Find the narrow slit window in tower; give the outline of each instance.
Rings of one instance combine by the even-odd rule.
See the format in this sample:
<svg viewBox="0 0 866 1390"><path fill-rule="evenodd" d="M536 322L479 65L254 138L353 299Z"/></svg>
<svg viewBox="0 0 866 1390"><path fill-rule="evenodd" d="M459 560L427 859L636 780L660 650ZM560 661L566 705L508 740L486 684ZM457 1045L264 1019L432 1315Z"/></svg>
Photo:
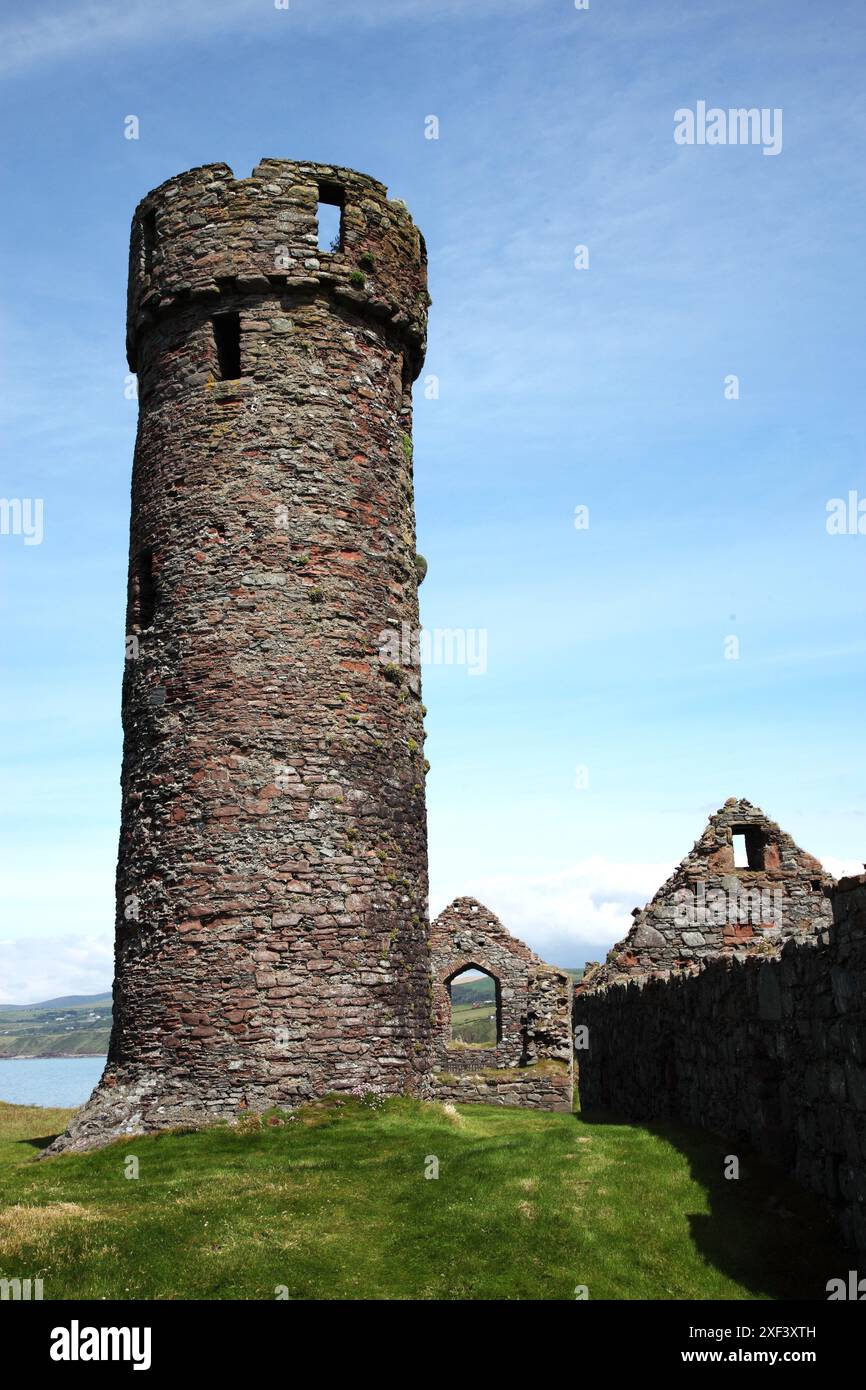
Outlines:
<svg viewBox="0 0 866 1390"><path fill-rule="evenodd" d="M157 589L153 569L153 552L149 547L140 552L137 569L135 598L137 623L140 629L144 630L152 626L155 614L157 601Z"/></svg>
<svg viewBox="0 0 866 1390"><path fill-rule="evenodd" d="M146 275L151 275L153 268L154 251L156 236L156 212L152 210L142 214L143 270Z"/></svg>
<svg viewBox="0 0 866 1390"><path fill-rule="evenodd" d="M331 253L342 251L343 246L343 226L344 192L338 184L320 184L317 210L318 248L320 252Z"/></svg>
<svg viewBox="0 0 866 1390"><path fill-rule="evenodd" d="M235 380L241 376L240 328L239 313L221 313L213 317L213 327L220 378L224 380Z"/></svg>

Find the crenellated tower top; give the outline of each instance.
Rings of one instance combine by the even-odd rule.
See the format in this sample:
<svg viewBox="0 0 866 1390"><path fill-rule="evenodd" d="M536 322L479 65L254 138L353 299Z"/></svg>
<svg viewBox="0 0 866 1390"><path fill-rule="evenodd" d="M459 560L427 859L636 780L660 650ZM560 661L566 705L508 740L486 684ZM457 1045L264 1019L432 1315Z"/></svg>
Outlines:
<svg viewBox="0 0 866 1390"><path fill-rule="evenodd" d="M140 338L149 327L182 306L199 303L219 311L221 300L257 293L326 294L355 314L389 324L402 338L409 379L416 378L424 361L428 306L426 246L404 203L388 198L386 187L375 179L338 166L264 158L247 179L237 179L227 164L204 165L173 177L146 195L137 207L132 224L127 325L127 352L131 370L138 370ZM320 248L319 223L321 206L339 210L339 229L331 247Z"/></svg>

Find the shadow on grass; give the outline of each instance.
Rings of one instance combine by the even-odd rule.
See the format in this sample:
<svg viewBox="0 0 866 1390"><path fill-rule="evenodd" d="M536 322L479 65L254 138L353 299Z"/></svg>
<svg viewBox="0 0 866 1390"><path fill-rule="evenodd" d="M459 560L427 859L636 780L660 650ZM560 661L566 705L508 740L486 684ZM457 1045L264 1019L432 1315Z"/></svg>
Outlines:
<svg viewBox="0 0 866 1390"><path fill-rule="evenodd" d="M62 1131L45 1136L21 1138L13 1142L15 1142L28 1148L33 1148L41 1151L47 1148L63 1131Z"/></svg>
<svg viewBox="0 0 866 1390"><path fill-rule="evenodd" d="M673 1122L637 1123L610 1112L582 1111L579 1117L589 1125L615 1125L644 1130L676 1148L688 1161L691 1175L706 1194L710 1212L688 1214L691 1239L696 1249L708 1263L755 1294L777 1299L827 1300L826 1281L846 1274L853 1257L845 1248L831 1212L821 1200L795 1183L785 1172L742 1143ZM739 1159L739 1178L725 1178L731 1155Z"/></svg>

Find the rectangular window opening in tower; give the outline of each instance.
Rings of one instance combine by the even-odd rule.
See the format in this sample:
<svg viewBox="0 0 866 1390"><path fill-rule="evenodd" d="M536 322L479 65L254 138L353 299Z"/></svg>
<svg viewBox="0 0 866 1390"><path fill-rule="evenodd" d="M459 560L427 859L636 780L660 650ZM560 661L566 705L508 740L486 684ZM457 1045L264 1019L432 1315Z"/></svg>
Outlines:
<svg viewBox="0 0 866 1390"><path fill-rule="evenodd" d="M220 380L235 380L241 376L240 322L239 313L227 312L213 316L213 329Z"/></svg>
<svg viewBox="0 0 866 1390"><path fill-rule="evenodd" d="M143 270L145 275L151 275L153 268L154 251L156 238L156 216L155 211L151 210L144 213L141 220L143 255Z"/></svg>
<svg viewBox="0 0 866 1390"><path fill-rule="evenodd" d="M340 252L343 248L343 215L345 203L344 190L338 184L320 183L318 189L317 222L318 248L320 252L331 253Z"/></svg>
<svg viewBox="0 0 866 1390"><path fill-rule="evenodd" d="M157 590L153 567L153 551L149 548L143 548L139 554L135 577L134 605L136 622L140 630L145 630L151 627L153 623L157 604Z"/></svg>

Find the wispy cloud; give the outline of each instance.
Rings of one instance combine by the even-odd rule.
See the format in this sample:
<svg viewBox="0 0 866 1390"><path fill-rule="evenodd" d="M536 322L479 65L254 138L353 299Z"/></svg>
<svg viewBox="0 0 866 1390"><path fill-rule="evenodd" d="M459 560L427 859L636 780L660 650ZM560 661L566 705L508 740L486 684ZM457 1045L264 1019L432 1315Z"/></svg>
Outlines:
<svg viewBox="0 0 866 1390"><path fill-rule="evenodd" d="M42 7L24 19L17 17L0 25L0 74L10 75L54 62L85 57L107 47L126 47L176 35L240 24L256 9L262 8L252 0L218 0L213 4L205 4L198 0L181 0L171 4L158 1L147 6L106 3L90 3Z"/></svg>
<svg viewBox="0 0 866 1390"><path fill-rule="evenodd" d="M422 544L431 566L422 597L425 624L489 630L489 675L481 682L436 667L426 671L431 849L439 907L465 891L483 898L542 955L569 965L604 954L700 829L701 801L744 788L807 846L857 852L863 763L857 739L863 651L862 538L825 536L824 501L861 482L857 299L863 276L851 230L863 206L856 175L866 120L857 82L863 43L854 0L837 0L831 27L818 7L703 5L594 6L581 16L569 0L294 0L286 12L265 0L50 0L0 13L0 68L21 111L6 181L16 184L2 236L17 273L6 283L0 337L7 492L46 498L45 546L0 545L6 708L16 736L8 745L3 890L7 935L33 941L34 997L70 987L49 980L53 938L110 943L118 797L120 671L134 403L123 398L122 322L128 212L147 187L191 164L224 158L243 178L263 153L308 154L370 170L406 200L428 239L434 307L427 369L441 379L441 399L416 398L416 480ZM672 144L673 109L703 96L724 103L785 105L785 154L777 161L750 150L684 150ZM139 145L122 140L119 118L131 93L146 92L153 116ZM442 114L442 140L424 141L424 112ZM591 506L591 530L579 534L571 523L575 503ZM722 377L741 374L742 401L723 400ZM725 634L741 636L742 660L723 660ZM572 267L575 243L591 247L591 271ZM573 768L591 766L591 792L574 790Z"/></svg>
<svg viewBox="0 0 866 1390"><path fill-rule="evenodd" d="M426 0L385 0L359 5L356 0L291 0L287 7L278 9L270 0L152 0L146 5L95 2L48 5L24 19L15 17L0 24L0 76L10 76L52 63L83 58L107 49L125 49L242 30L264 36L269 25L293 26L296 32L319 31L336 25L369 28L406 21L460 21L492 10L503 11L503 0L474 0L470 7L462 0L438 0L432 5ZM508 0L507 9L512 12L539 7L541 0Z"/></svg>

